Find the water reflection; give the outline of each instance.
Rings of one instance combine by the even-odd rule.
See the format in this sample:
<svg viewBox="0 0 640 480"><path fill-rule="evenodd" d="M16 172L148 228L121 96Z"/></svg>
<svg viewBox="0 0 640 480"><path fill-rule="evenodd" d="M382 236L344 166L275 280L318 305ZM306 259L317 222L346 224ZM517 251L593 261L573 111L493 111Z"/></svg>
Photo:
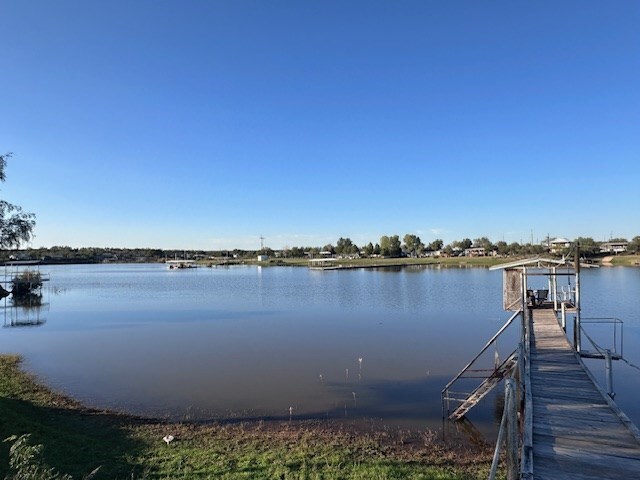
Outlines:
<svg viewBox="0 0 640 480"><path fill-rule="evenodd" d="M24 310L39 309L42 307L43 302L43 298L41 293L37 293L29 292L30 293L25 293L19 296L13 295L11 299L11 305L16 308L20 308Z"/></svg>
<svg viewBox="0 0 640 480"><path fill-rule="evenodd" d="M46 321L43 314L43 309L46 305L44 301L41 293L26 293L19 296L13 296L7 303L6 298L2 307L3 313L3 327L31 327L43 325Z"/></svg>
<svg viewBox="0 0 640 480"><path fill-rule="evenodd" d="M312 272L304 268L258 268L245 266L170 271L159 265L88 265L52 267L50 292L57 292L51 303L20 311L21 318L41 320L41 327L26 334L19 329L5 329L0 336L0 350L25 354L27 367L50 384L91 405L122 409L133 413L178 419L255 419L321 418L378 419L392 426L440 428L441 422L440 389L464 366L509 317L501 310L502 274L481 269L402 268ZM498 418L500 386L468 415L477 430L491 433ZM640 277L634 281L614 282L631 309L639 307L634 293L640 285ZM585 307L590 289L607 289L607 278L588 273L583 281ZM501 341L500 358L505 358L517 344L516 332ZM637 326L625 327L625 340L640 346ZM5 325L13 323L11 314L5 308Z"/></svg>

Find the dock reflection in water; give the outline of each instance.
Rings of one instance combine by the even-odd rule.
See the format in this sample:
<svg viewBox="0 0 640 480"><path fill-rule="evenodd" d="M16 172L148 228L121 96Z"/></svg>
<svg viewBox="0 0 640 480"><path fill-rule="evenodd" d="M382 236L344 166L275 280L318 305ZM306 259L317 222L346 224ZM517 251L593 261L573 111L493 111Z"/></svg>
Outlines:
<svg viewBox="0 0 640 480"><path fill-rule="evenodd" d="M49 303L44 301L41 293L32 293L18 297L4 298L1 305L3 320L3 327L31 327L43 325L46 322L45 313Z"/></svg>

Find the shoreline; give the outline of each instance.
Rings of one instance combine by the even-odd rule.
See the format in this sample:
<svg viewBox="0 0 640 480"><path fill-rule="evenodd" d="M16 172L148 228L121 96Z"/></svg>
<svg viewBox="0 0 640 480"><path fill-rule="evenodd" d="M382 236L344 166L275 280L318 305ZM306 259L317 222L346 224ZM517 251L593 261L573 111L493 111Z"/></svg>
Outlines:
<svg viewBox="0 0 640 480"><path fill-rule="evenodd" d="M322 269L329 270L368 268L396 268L410 266L419 266L437 268L488 268L498 264L531 257L529 256L516 255L512 256L456 257L427 257L421 258L401 257L397 258L367 257L350 259L346 258L335 259L335 263L339 263L341 267L333 266ZM302 267L309 267L309 258L283 258L275 257L265 261L259 261L253 257L240 259L221 259L197 260L198 268L210 267L244 265ZM70 265L161 264L165 263L164 259L155 258L142 261L96 261L92 259L68 259L53 261L49 260L21 261L4 261L4 266L57 266ZM590 259L595 265L603 267L640 267L640 255L630 254L598 257Z"/></svg>
<svg viewBox="0 0 640 480"><path fill-rule="evenodd" d="M491 459L491 447L444 443L435 432L381 429L366 431L331 421L258 421L231 423L222 421L200 422L171 422L134 416L129 414L87 407L75 399L55 392L39 383L36 378L21 368L22 357L15 355L0 354L0 411L4 420L0 425L2 440L12 435L31 434L29 442L43 445L44 462L60 472L80 478L100 466L95 478L209 478L221 476L228 478L295 478L316 475L334 478L409 478L474 479L486 478ZM0 473L4 477L8 472L9 444L0 443ZM173 435L174 441L167 445L162 441L164 435Z"/></svg>

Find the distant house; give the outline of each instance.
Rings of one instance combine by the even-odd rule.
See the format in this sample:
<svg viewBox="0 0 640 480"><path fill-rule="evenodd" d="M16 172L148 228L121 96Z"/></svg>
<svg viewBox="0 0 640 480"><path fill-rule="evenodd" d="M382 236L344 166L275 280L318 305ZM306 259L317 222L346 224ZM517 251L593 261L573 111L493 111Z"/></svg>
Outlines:
<svg viewBox="0 0 640 480"><path fill-rule="evenodd" d="M362 258L361 257L359 253L353 253L351 254L345 254L339 255L335 258L342 259L348 259L350 260Z"/></svg>
<svg viewBox="0 0 640 480"><path fill-rule="evenodd" d="M609 253L616 254L626 252L628 248L628 242L624 241L618 242L608 242L601 244L600 249L600 253Z"/></svg>
<svg viewBox="0 0 640 480"><path fill-rule="evenodd" d="M464 255L470 257L475 257L486 256L486 252L484 247L472 247L464 250Z"/></svg>
<svg viewBox="0 0 640 480"><path fill-rule="evenodd" d="M567 239L560 237L550 241L549 246L550 244L550 253L562 253L564 249L571 247L571 241Z"/></svg>
<svg viewBox="0 0 640 480"><path fill-rule="evenodd" d="M103 263L113 263L118 262L118 256L115 254L107 252L104 253L98 256L98 259Z"/></svg>
<svg viewBox="0 0 640 480"><path fill-rule="evenodd" d="M269 256L267 255L258 255L257 257L257 261L261 262L265 262L269 260Z"/></svg>

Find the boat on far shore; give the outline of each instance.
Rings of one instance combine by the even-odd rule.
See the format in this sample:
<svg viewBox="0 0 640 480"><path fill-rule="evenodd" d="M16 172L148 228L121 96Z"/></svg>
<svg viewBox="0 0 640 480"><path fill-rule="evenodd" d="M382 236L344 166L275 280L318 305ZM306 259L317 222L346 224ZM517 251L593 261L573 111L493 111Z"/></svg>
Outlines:
<svg viewBox="0 0 640 480"><path fill-rule="evenodd" d="M196 264L195 260L181 260L175 259L177 260L166 260L165 263L169 269L178 269L197 268L197 264Z"/></svg>

